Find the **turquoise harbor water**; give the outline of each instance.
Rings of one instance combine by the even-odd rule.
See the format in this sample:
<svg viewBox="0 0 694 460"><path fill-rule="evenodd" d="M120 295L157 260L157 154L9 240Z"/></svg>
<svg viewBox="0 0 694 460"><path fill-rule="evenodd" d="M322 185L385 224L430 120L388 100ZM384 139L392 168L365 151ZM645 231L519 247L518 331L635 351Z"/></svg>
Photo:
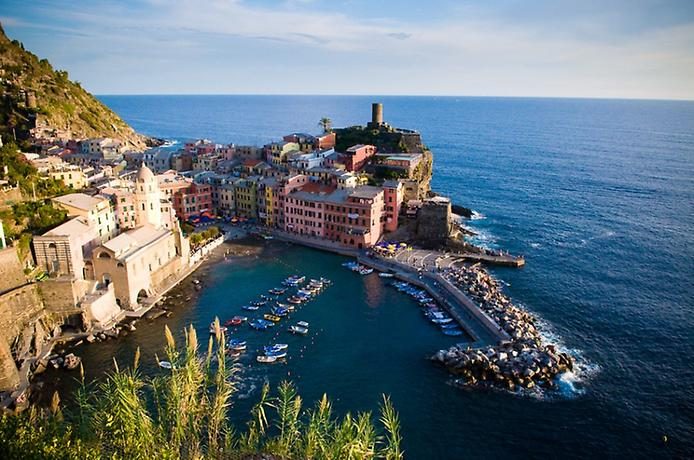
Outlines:
<svg viewBox="0 0 694 460"><path fill-rule="evenodd" d="M694 343L694 304L694 102L539 99L384 97L385 117L392 125L418 129L435 154L434 188L480 213L480 219L471 222L481 243L526 255L527 266L520 270L496 269L512 298L542 318L547 334L554 336L581 361L581 371L565 380L560 392L541 395L513 395L501 392L462 391L447 384L447 375L424 360L427 354L452 342L425 323L410 300L385 285L377 276L360 278L339 267L340 258L305 249L270 245L258 259L239 266L228 261L213 271L199 301L164 321L140 324L137 333L120 342L113 341L81 351L92 373L108 368L112 354L129 359L138 343L150 357L161 347L160 331L165 321L178 330L192 322L204 336L211 317L268 289L289 273L324 274L336 284L301 313L317 332L314 337L287 339L293 351L288 365L245 370L249 385L290 376L308 402L329 391L339 410L375 409L381 393L390 393L402 417L408 458L553 457L687 457L694 451L694 373L690 356ZM365 123L370 115L370 97L252 96L105 96L100 98L142 133L172 139L204 137L223 142L263 144L291 131L316 131L318 118L329 115L337 126ZM240 412L252 401L252 397L238 401ZM666 447L660 440L664 433L671 439Z"/></svg>

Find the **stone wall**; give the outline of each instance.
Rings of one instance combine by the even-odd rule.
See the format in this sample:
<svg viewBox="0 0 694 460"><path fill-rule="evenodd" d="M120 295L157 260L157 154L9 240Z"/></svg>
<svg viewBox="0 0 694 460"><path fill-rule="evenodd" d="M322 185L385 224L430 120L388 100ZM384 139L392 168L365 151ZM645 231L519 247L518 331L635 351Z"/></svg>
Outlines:
<svg viewBox="0 0 694 460"><path fill-rule="evenodd" d="M83 280L78 280L67 277L60 277L58 278L50 278L40 283L38 287L42 297L44 306L48 312L65 316L80 312L80 309L76 306L80 300L87 294L93 281Z"/></svg>
<svg viewBox="0 0 694 460"><path fill-rule="evenodd" d="M26 278L23 273L22 267L19 260L15 247L9 247L4 249L0 250L0 293L4 293L27 283Z"/></svg>

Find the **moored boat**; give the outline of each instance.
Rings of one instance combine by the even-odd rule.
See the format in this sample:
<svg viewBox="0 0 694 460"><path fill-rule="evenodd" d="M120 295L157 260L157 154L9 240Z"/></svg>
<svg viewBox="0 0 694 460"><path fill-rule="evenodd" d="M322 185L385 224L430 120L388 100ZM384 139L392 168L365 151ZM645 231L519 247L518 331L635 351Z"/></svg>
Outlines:
<svg viewBox="0 0 694 460"><path fill-rule="evenodd" d="M279 358L275 356L260 355L256 357L258 363L274 363Z"/></svg>
<svg viewBox="0 0 694 460"><path fill-rule="evenodd" d="M245 305L241 307L244 310L251 311L255 311L259 309L259 307L254 305Z"/></svg>
<svg viewBox="0 0 694 460"><path fill-rule="evenodd" d="M296 334L305 335L309 332L308 328L296 325L293 325L288 328L289 333L290 332Z"/></svg>
<svg viewBox="0 0 694 460"><path fill-rule="evenodd" d="M379 273L379 277L386 278L390 278L394 277L394 274L390 273L383 272Z"/></svg>
<svg viewBox="0 0 694 460"><path fill-rule="evenodd" d="M173 366L171 362L162 360L163 361L158 361L158 365L163 368L169 370L173 368Z"/></svg>
<svg viewBox="0 0 694 460"><path fill-rule="evenodd" d="M263 316L266 320L274 322L278 322L282 319L279 316L271 314L264 314Z"/></svg>

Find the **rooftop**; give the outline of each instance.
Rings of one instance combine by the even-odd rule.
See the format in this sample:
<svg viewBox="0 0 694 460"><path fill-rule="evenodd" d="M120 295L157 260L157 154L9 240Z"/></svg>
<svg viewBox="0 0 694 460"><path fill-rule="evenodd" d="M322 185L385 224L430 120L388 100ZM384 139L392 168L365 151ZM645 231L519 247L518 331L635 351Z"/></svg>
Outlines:
<svg viewBox="0 0 694 460"><path fill-rule="evenodd" d="M382 193L382 188L373 186L364 185L351 190L349 194L350 197L361 198L365 198L372 199L376 197L380 193Z"/></svg>
<svg viewBox="0 0 694 460"><path fill-rule="evenodd" d="M43 236L71 236L84 235L88 233L90 229L90 227L82 217L76 217L47 232Z"/></svg>
<svg viewBox="0 0 694 460"><path fill-rule="evenodd" d="M151 243L168 234L170 230L164 229L158 229L150 225L146 225L122 233L114 238L103 244L104 247L112 251L117 258L125 258L141 248Z"/></svg>
<svg viewBox="0 0 694 460"><path fill-rule="evenodd" d="M102 197L95 197L80 193L75 193L53 198L53 201L59 204L79 209L86 211L90 211L100 203L107 199Z"/></svg>

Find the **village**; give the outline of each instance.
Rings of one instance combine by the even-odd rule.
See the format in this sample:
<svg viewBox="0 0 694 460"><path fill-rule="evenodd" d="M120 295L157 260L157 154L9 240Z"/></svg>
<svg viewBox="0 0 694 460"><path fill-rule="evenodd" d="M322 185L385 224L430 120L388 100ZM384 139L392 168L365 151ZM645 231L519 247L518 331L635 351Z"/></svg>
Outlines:
<svg viewBox="0 0 694 460"><path fill-rule="evenodd" d="M388 152L366 143L338 149L340 130L333 130L328 119L321 120L323 134L290 133L278 141L262 146L219 145L207 140L192 140L179 149L167 145L140 152L132 151L113 138L67 139L57 130L33 129L35 153L21 153L43 180L61 181L67 193L44 200L67 217L65 221L30 239L31 251L19 260L12 241L1 234L3 268L8 274L2 285L3 297L15 299L3 303L7 325L1 345L5 368L3 388L15 387L23 374L30 374L30 368L48 343L58 338L65 323L83 331L107 331L126 317L142 317L164 293L194 271L206 253L224 241L224 231L236 225L255 229L264 237L273 234L319 241L351 251L362 251L391 236L405 237L436 243L447 239L453 227L450 200L430 193L431 155L415 131L392 128L383 121L383 105L374 103L371 120L365 127L349 128L352 138L356 128L378 138L398 139L399 151ZM18 185L3 179L0 201L6 209L24 201ZM27 290L28 299L17 297L17 290ZM19 310L28 316L17 322Z"/></svg>

